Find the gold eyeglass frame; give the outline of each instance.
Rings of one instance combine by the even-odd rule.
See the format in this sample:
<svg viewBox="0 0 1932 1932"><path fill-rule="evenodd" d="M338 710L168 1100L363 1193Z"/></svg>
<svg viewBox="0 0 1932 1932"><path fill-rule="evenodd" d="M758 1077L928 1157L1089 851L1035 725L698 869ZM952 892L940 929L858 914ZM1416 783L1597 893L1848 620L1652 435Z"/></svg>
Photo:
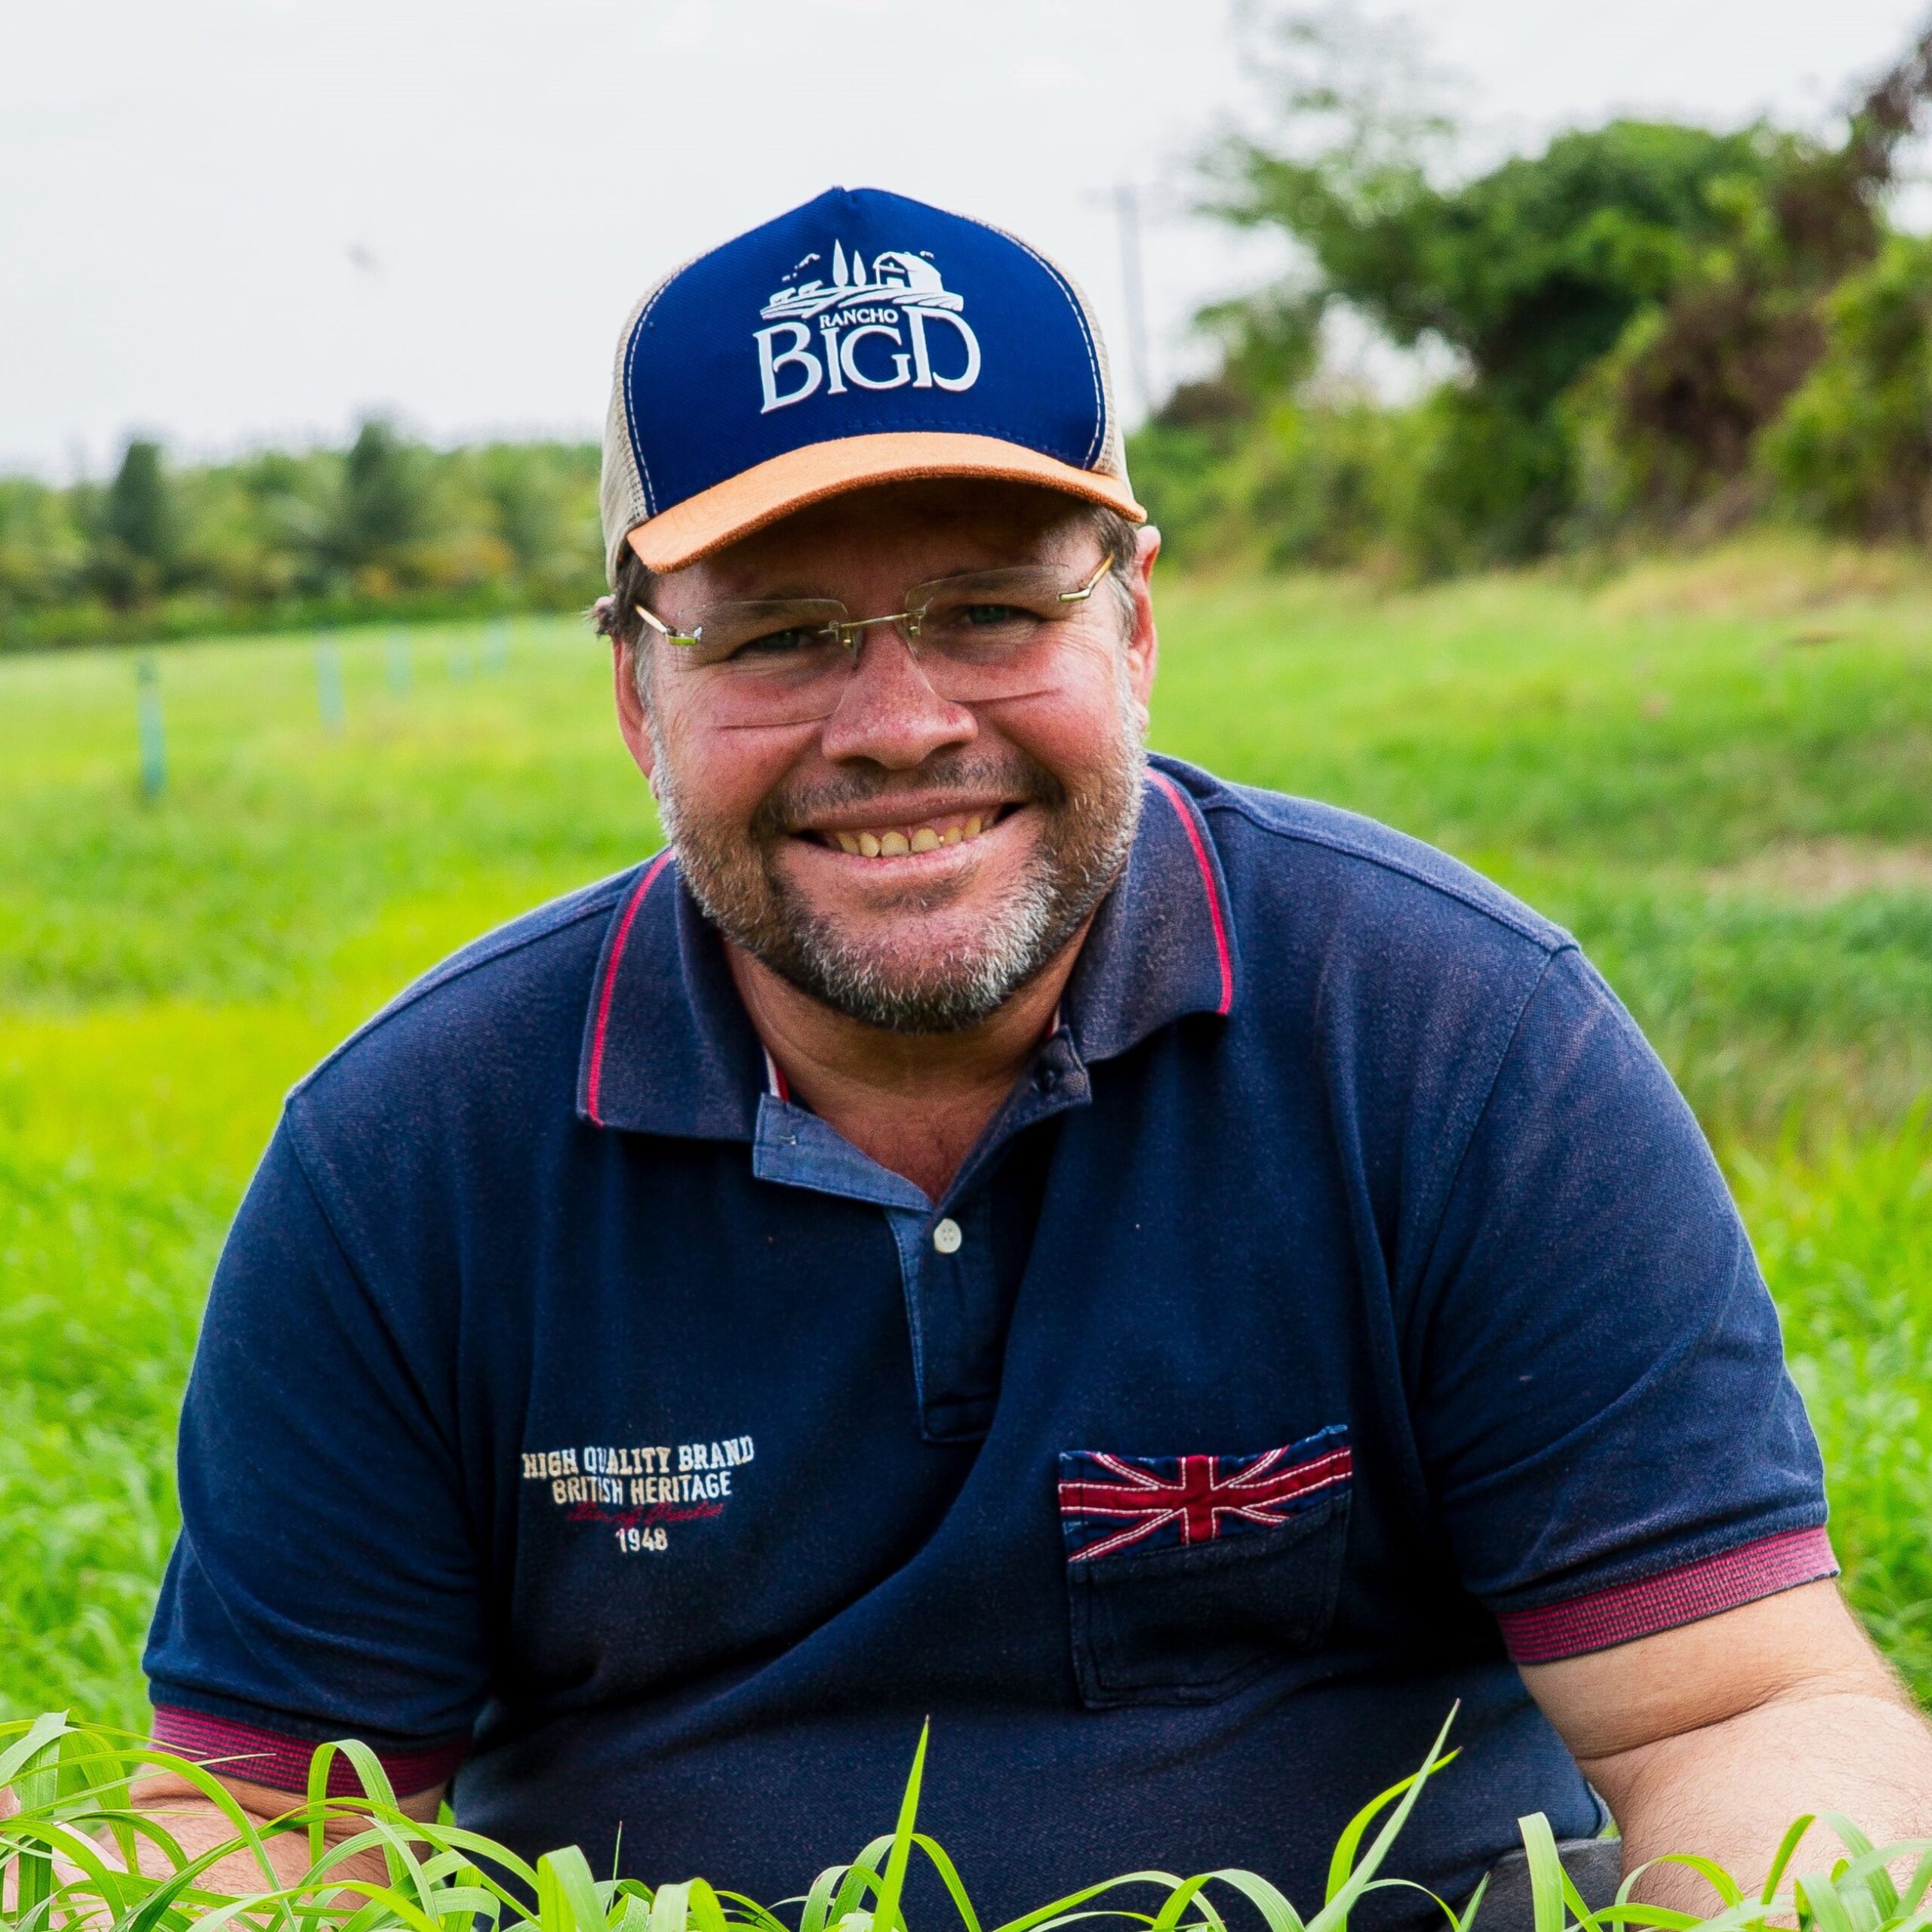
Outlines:
<svg viewBox="0 0 1932 1932"><path fill-rule="evenodd" d="M863 618L830 622L814 635L832 635L842 648L855 657L863 631L878 624L905 625L907 641L916 640L924 612L923 608ZM632 606L636 614L668 644L687 648L703 643L703 623L689 633L675 631L641 602ZM1114 559L1105 557L1088 579L1075 589L1057 593L1060 603L1076 604L1088 601L1112 568ZM961 577L1001 574L990 571L959 574ZM934 580L934 587L957 579ZM799 599L802 601L835 601L832 600Z"/></svg>

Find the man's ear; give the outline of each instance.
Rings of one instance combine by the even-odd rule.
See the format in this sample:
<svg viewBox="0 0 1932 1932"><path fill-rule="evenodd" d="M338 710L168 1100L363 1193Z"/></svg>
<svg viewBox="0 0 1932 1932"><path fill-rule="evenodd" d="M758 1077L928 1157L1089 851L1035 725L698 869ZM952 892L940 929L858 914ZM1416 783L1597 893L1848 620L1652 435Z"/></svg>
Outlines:
<svg viewBox="0 0 1932 1932"><path fill-rule="evenodd" d="M1151 574L1161 547L1161 537L1157 528L1150 524L1142 526L1137 534L1136 555L1126 575L1133 604L1133 617L1127 645L1131 689L1144 712L1149 702L1155 673L1158 648L1158 634L1151 600Z"/></svg>
<svg viewBox="0 0 1932 1932"><path fill-rule="evenodd" d="M638 691L635 675L635 653L647 647L641 640L634 645L614 636L611 638L614 697L620 731L630 755L655 792L654 775L655 749L650 729L645 704Z"/></svg>

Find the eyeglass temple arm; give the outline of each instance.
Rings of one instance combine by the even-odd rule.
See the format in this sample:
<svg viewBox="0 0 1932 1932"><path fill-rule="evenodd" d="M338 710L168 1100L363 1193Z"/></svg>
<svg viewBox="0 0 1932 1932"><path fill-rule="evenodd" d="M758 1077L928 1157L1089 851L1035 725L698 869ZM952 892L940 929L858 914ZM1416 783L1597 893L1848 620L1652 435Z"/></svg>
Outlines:
<svg viewBox="0 0 1932 1932"><path fill-rule="evenodd" d="M1099 583L1112 568L1112 559L1103 558L1100 565L1084 585L1073 590L1059 593L1060 601L1066 602L1085 601L1091 596Z"/></svg>
<svg viewBox="0 0 1932 1932"><path fill-rule="evenodd" d="M641 603L633 606L635 614L669 643L686 646L696 645L701 641L702 626L695 632L688 634L674 631L660 618Z"/></svg>

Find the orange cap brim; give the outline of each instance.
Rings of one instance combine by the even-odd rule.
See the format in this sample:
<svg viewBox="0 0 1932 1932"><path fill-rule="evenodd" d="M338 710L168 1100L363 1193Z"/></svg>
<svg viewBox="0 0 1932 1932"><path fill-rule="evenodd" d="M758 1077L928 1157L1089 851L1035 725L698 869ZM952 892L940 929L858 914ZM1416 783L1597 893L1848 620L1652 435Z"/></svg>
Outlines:
<svg viewBox="0 0 1932 1932"><path fill-rule="evenodd" d="M646 568L661 573L682 568L807 506L869 485L915 479L977 478L1034 484L1109 507L1134 522L1144 521L1146 515L1122 478L1075 467L1027 448L994 438L963 433L914 432L871 434L819 442L769 459L674 506L629 531L626 540Z"/></svg>

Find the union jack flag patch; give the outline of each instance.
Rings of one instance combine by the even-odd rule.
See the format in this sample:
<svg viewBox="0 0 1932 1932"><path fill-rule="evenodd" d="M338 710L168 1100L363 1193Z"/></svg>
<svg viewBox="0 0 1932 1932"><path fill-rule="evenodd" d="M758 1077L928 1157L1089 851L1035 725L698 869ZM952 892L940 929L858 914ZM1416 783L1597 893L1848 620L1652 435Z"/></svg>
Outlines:
<svg viewBox="0 0 1932 1932"><path fill-rule="evenodd" d="M1069 1561L1088 1561L1131 1547L1146 1549L1192 1545L1283 1524L1351 1481L1352 1459L1346 1426L1335 1425L1284 1447L1254 1454L1133 1457L1099 1451L1066 1451L1060 1456L1059 1507Z"/></svg>

